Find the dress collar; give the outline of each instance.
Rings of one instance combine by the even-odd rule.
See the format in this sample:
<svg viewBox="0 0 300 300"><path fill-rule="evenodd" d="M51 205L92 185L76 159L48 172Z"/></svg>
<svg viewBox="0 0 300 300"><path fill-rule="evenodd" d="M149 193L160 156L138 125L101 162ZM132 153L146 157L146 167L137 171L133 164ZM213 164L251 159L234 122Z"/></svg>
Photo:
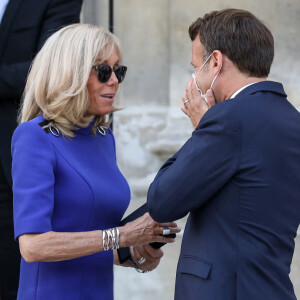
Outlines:
<svg viewBox="0 0 300 300"><path fill-rule="evenodd" d="M92 120L87 127L80 127L73 132L77 135L91 135L91 132L95 122L95 120Z"/></svg>

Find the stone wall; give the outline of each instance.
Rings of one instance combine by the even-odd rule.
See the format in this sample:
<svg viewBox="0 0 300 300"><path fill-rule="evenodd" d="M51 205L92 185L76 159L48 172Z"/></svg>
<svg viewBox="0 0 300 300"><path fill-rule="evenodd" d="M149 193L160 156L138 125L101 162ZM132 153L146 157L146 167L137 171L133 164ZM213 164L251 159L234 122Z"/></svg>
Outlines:
<svg viewBox="0 0 300 300"><path fill-rule="evenodd" d="M297 56L300 45L299 31L300 25L300 0L265 0L261 1L245 0L204 0L200 1L188 0L114 0L115 34L120 38L124 54L124 64L128 66L128 75L120 90L118 106L124 109L114 114L114 131L116 139L118 164L129 182L132 192L132 200L131 209L140 205L145 199L147 189L158 169L165 160L180 148L192 133L192 127L188 119L180 110L182 93L193 70L191 66L191 44L187 31L190 24L198 17L209 11L231 7L247 9L263 20L273 33L275 41L275 58L269 79L282 82L292 104L300 109L300 61ZM172 299L173 295L175 271L181 236L175 245L166 247L166 257L157 270L148 274L135 274L134 270L116 268L115 277L116 299L136 299ZM108 0L85 0L82 16L83 21L108 27ZM296 248L291 275L298 297L300 297L300 240L299 235L296 240ZM179 222L184 227L184 219Z"/></svg>
<svg viewBox="0 0 300 300"><path fill-rule="evenodd" d="M189 0L185 1L175 0L166 1L157 0L147 1L128 0L116 1L115 19L115 32L119 37L122 43L124 51L124 63L129 66L128 76L122 88L120 100L120 106L126 108L115 114L115 133L117 137L119 164L132 185L133 197L141 197L141 186L146 186L157 170L157 165L161 164L167 156L179 148L190 135L192 129L187 117L180 111L181 97L188 79L193 71L190 64L191 58L191 43L187 34L188 26L198 17L211 10L236 6L250 10L265 22L274 34L275 44L275 59L268 79L283 82L290 101L296 106L300 107L300 61L296 55L300 45L300 41L298 37L300 2L296 0L282 1L223 1L197 1ZM134 140L134 146L128 142L128 138ZM123 134L128 128L132 133ZM141 174L144 178L144 183L141 179Z"/></svg>

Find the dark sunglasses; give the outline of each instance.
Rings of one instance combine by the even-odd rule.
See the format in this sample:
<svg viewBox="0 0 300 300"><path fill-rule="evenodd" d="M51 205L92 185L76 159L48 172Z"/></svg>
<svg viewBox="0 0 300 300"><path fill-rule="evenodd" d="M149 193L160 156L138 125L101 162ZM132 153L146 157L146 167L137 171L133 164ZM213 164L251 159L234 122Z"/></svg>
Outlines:
<svg viewBox="0 0 300 300"><path fill-rule="evenodd" d="M110 78L112 74L112 72L114 72L117 78L119 83L121 83L124 79L126 74L127 68L126 66L116 66L112 68L108 65L95 65L97 66L93 66L92 69L95 69L97 73L98 80L103 83L106 83Z"/></svg>

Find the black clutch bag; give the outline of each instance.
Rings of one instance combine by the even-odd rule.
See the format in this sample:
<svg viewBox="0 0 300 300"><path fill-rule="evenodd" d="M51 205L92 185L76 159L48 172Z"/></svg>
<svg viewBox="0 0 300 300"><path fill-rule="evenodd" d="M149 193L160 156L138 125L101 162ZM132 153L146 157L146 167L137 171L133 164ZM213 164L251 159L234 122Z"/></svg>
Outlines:
<svg viewBox="0 0 300 300"><path fill-rule="evenodd" d="M120 222L119 226L123 226L129 222L130 222L142 216L147 212L148 212L147 205L146 203L140 207L125 218ZM119 260L122 265L125 261L126 261L131 258L129 247L124 247L126 248L120 248L116 251L118 251ZM165 245L165 243L155 242L154 243L150 243L150 244L153 248L157 249ZM167 235L164 237L175 238L176 236L176 234L174 233L172 234Z"/></svg>

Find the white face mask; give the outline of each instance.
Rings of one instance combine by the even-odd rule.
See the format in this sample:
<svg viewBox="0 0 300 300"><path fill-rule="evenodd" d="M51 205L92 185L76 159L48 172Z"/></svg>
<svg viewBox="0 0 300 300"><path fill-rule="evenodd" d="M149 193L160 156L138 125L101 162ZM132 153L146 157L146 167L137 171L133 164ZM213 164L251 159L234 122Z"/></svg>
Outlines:
<svg viewBox="0 0 300 300"><path fill-rule="evenodd" d="M204 94L198 85L197 82L196 78L199 73L203 68L210 58L212 54L213 53L211 53L204 62L203 64L197 72L198 73L193 73L192 76L194 80L197 90L200 91L201 97L207 102L206 98L206 94ZM213 85L219 74L222 68L222 64L221 62L221 67L220 69L214 78L210 87L211 90L213 86Z"/></svg>

